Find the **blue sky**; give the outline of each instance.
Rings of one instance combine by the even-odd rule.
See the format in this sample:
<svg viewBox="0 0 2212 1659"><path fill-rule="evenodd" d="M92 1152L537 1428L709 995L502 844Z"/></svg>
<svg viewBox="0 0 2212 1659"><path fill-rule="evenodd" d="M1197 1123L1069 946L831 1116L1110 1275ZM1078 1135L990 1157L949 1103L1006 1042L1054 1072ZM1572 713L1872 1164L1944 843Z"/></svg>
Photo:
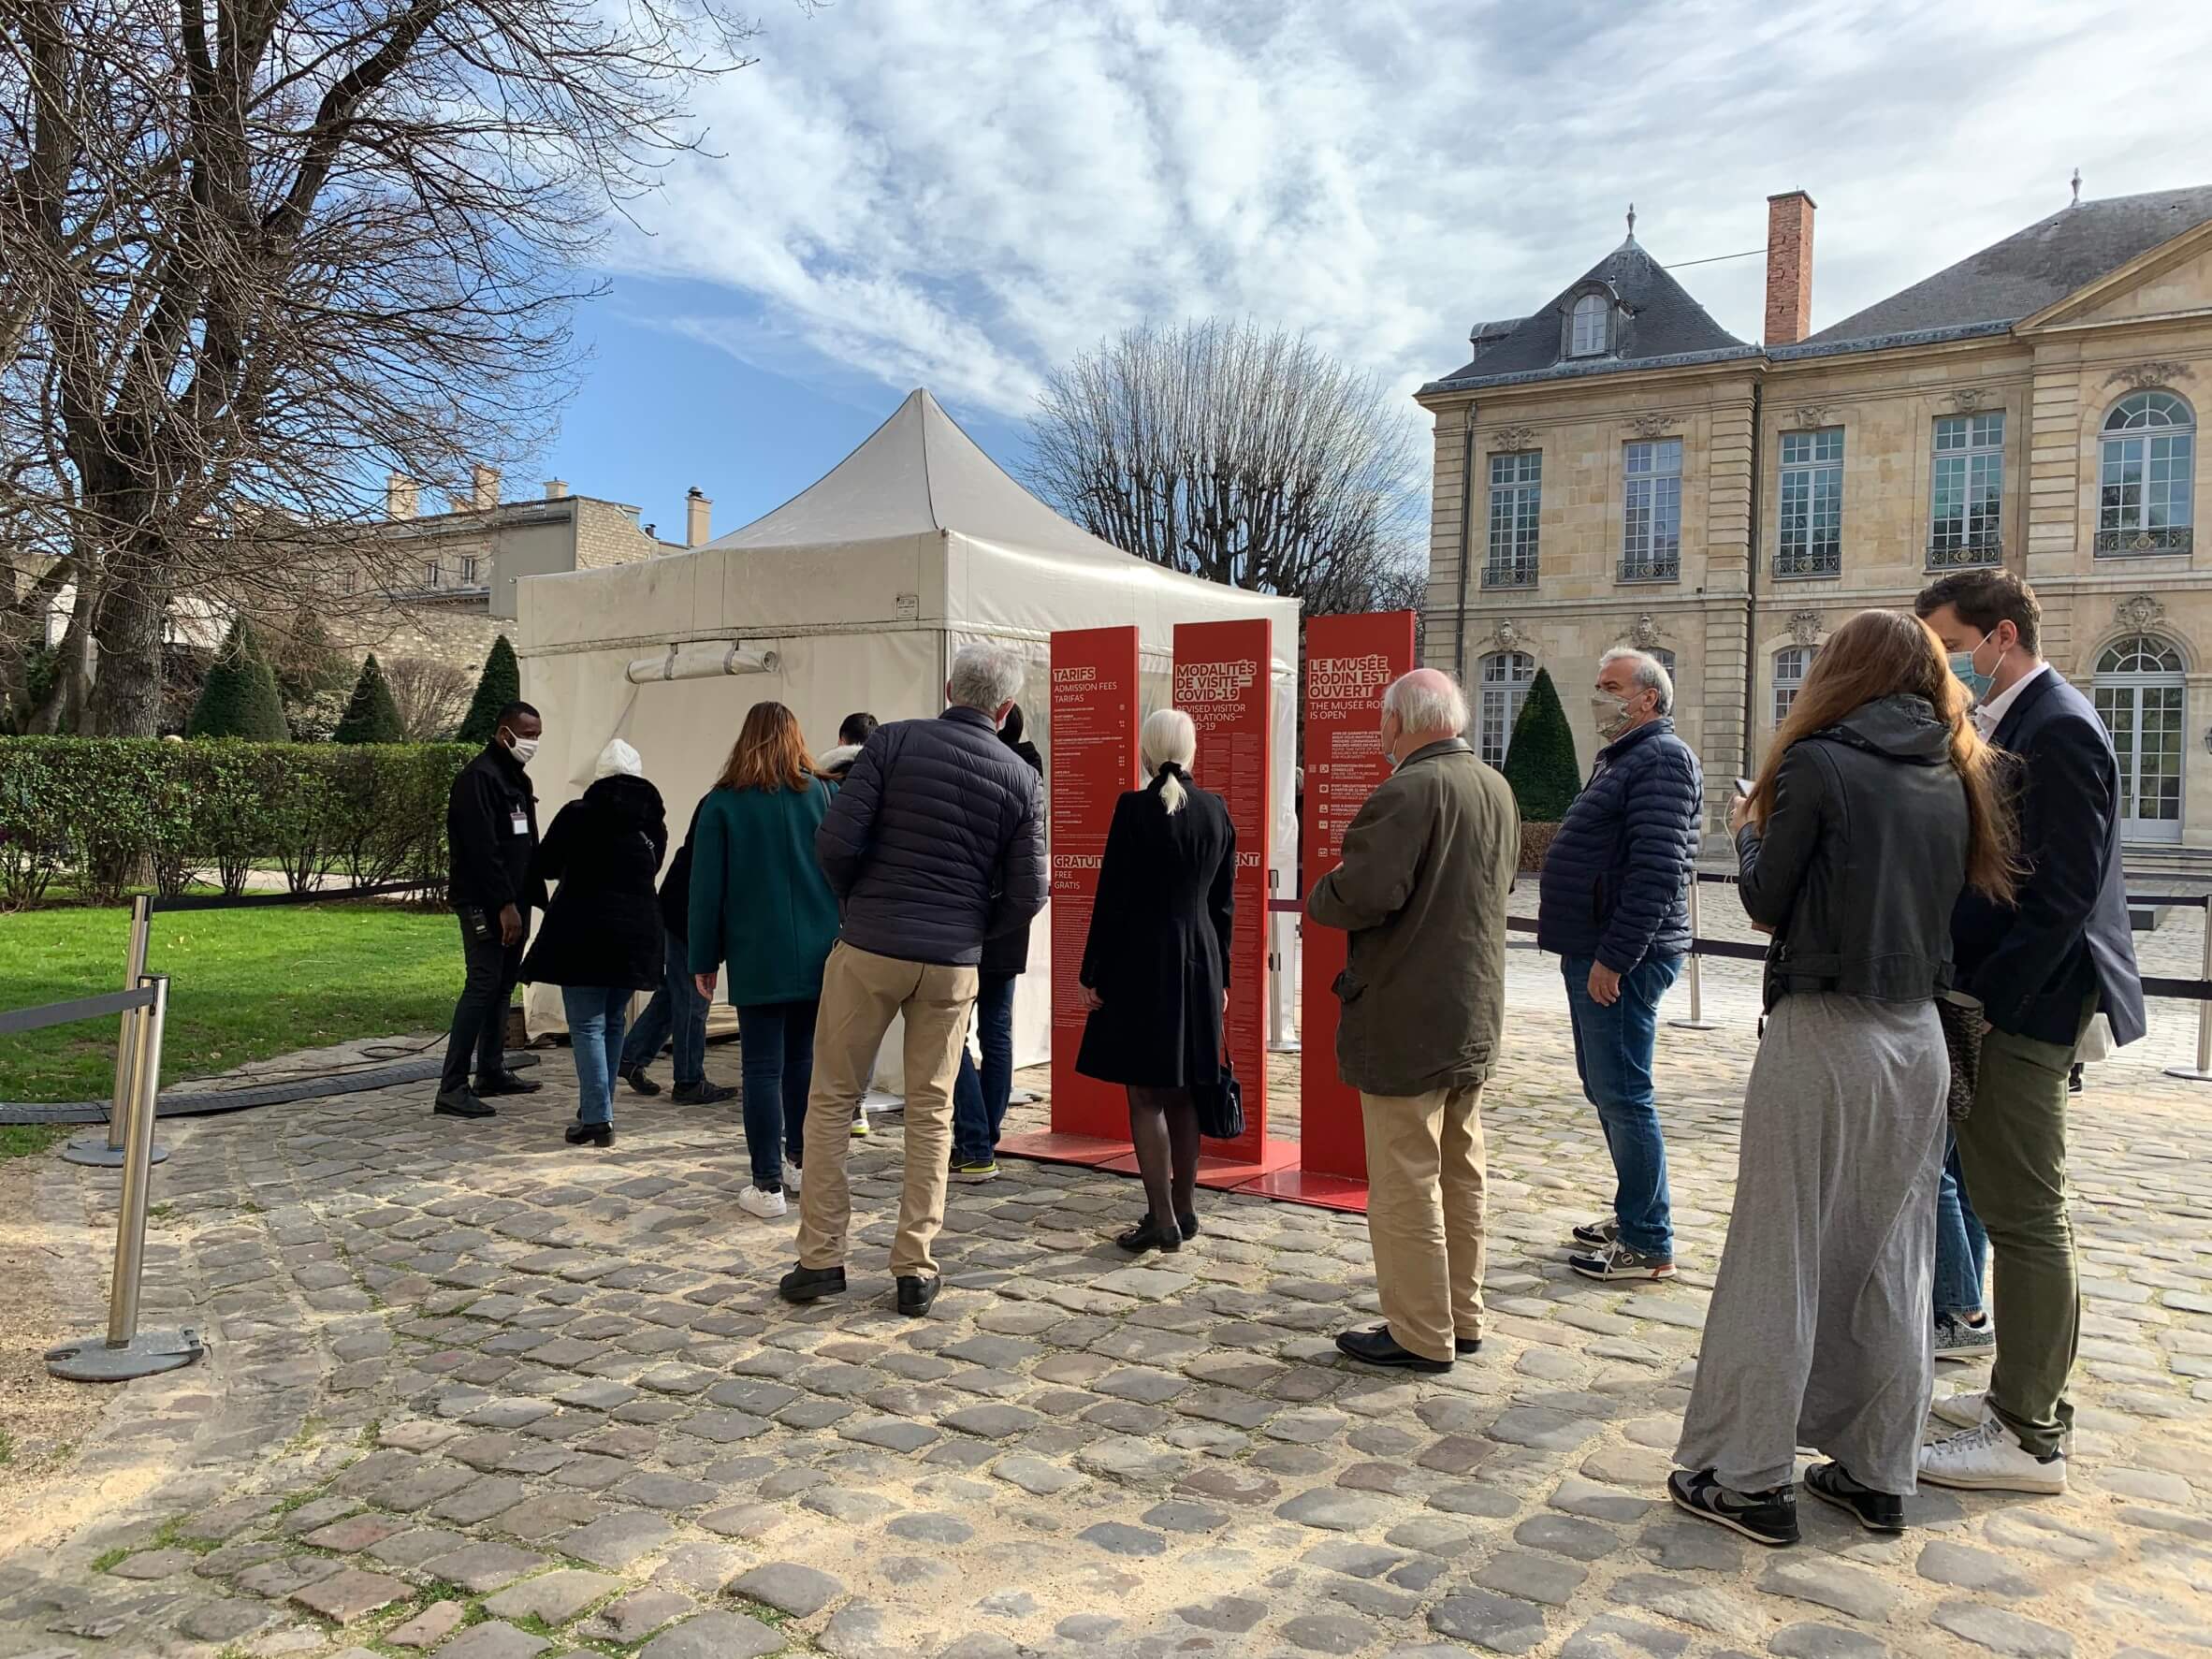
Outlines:
<svg viewBox="0 0 2212 1659"><path fill-rule="evenodd" d="M576 319L595 359L549 453L510 464L511 495L556 473L579 491L629 502L677 540L690 485L713 497L718 532L759 516L823 472L923 383L1005 464L1019 466L1026 415L1047 371L1128 325L1220 313L1289 325L1404 392L1462 362L1470 324L1531 311L1617 244L1632 199L1644 246L1670 265L1759 248L1768 193L1801 186L1815 196L1814 327L1825 325L2064 205L2076 166L2091 197L2212 182L2212 102L2183 90L2212 55L2212 7L2039 0L1957 0L1939 7L1831 0L1364 1L1358 6L1222 0L845 0L807 13L791 0L763 0L755 65L701 90L695 106L712 153L677 165L604 249L612 291ZM1753 257L1677 271L1725 328L1756 338L1764 268Z"/></svg>

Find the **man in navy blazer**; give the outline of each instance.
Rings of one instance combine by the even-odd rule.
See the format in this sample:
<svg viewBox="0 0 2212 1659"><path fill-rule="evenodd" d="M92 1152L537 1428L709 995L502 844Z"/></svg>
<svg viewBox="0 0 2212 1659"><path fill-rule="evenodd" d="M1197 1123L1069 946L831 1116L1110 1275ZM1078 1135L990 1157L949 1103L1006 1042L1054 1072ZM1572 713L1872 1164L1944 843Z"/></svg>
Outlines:
<svg viewBox="0 0 2212 1659"><path fill-rule="evenodd" d="M2001 568L1951 574L1920 592L1914 607L1953 655L1954 671L1978 692L1973 717L1984 736L2007 754L2007 793L2016 814L2023 879L2012 906L1999 906L1970 887L1957 903L1953 928L1957 988L1979 999L1986 1025L1972 1110L1956 1132L1965 1186L1988 1234L1996 1262L1996 1357L1987 1394L1953 1395L1936 1404L1936 1414L1966 1431L1923 1448L1920 1479L1933 1484L1979 1490L2063 1492L2073 1407L2065 1393L2080 1337L2077 1264L2064 1192L2067 1082L2075 1049L2093 1016L2102 1010L2121 1045L2144 1035L2144 1008L2125 898L2120 850L2121 779L2110 739L2091 703L2039 657L2040 606L2025 582Z"/></svg>

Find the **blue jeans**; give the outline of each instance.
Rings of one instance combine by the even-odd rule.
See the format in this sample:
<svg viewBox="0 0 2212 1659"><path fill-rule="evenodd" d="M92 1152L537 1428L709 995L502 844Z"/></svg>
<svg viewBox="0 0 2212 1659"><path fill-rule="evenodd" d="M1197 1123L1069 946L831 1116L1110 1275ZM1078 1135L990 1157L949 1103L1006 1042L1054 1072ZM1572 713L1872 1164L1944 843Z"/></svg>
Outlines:
<svg viewBox="0 0 2212 1659"><path fill-rule="evenodd" d="M1587 987L1594 958L1563 958L1578 1070L1587 1099L1596 1108L1617 1176L1615 1209L1622 1241L1643 1255L1672 1259L1673 1241L1665 1143L1656 1108L1652 1070L1659 1003L1681 971L1681 957L1648 958L1621 979L1619 998L1608 1008L1594 1001Z"/></svg>
<svg viewBox="0 0 2212 1659"><path fill-rule="evenodd" d="M579 1088L578 1122L589 1124L610 1124L613 1088L617 1078L630 990L606 987L562 986L561 993Z"/></svg>
<svg viewBox="0 0 2212 1659"><path fill-rule="evenodd" d="M805 1119L813 1070L813 1047L817 1000L740 1006L736 1011L740 1028L743 1123L755 1188L771 1193L781 1189L785 1160L796 1167L803 1161Z"/></svg>
<svg viewBox="0 0 2212 1659"><path fill-rule="evenodd" d="M1988 1250L1987 1237L1963 1186L1956 1135L1947 1131L1945 1157L1941 1171L1938 1197L1933 1304L1936 1317L1979 1314L1984 1305L1982 1275Z"/></svg>
<svg viewBox="0 0 2212 1659"><path fill-rule="evenodd" d="M619 1073L648 1069L674 1033L674 1083L679 1087L697 1085L705 1081L704 1061L708 1000L697 994L689 965L688 941L668 931L665 935L664 980L621 1045Z"/></svg>
<svg viewBox="0 0 2212 1659"><path fill-rule="evenodd" d="M1012 1018L1017 976L1010 973L982 973L975 1005L982 1066L980 1073L964 1042L953 1097L953 1160L955 1164L992 1163L1011 1096L1012 1077Z"/></svg>

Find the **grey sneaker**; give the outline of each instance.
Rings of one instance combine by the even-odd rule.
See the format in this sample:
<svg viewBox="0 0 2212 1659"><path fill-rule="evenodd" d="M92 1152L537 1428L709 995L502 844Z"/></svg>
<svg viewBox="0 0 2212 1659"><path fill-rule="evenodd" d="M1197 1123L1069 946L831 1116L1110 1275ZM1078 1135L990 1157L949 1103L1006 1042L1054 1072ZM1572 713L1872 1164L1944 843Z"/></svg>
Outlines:
<svg viewBox="0 0 2212 1659"><path fill-rule="evenodd" d="M1993 1326L1986 1319L1978 1327L1952 1315L1939 1316L1935 1323L1933 1352L1935 1358L1965 1361L1989 1358L1994 1354L1996 1340Z"/></svg>
<svg viewBox="0 0 2212 1659"><path fill-rule="evenodd" d="M1579 1274L1591 1279L1607 1280L1631 1278L1659 1280L1672 1277L1677 1270L1671 1257L1647 1256L1616 1238L1601 1248L1588 1253L1576 1253L1569 1256L1567 1265Z"/></svg>
<svg viewBox="0 0 2212 1659"><path fill-rule="evenodd" d="M1600 1219L1572 1228L1570 1236L1575 1243L1593 1250L1599 1249L1616 1240L1619 1235L1619 1222L1616 1215L1608 1215Z"/></svg>

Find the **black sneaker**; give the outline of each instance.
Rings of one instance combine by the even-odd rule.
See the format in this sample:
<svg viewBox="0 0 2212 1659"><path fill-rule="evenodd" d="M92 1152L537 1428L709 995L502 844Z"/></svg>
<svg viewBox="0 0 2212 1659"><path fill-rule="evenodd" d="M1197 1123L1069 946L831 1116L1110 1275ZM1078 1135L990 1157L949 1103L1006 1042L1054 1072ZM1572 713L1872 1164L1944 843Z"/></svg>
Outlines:
<svg viewBox="0 0 2212 1659"><path fill-rule="evenodd" d="M845 1270L842 1266L813 1270L803 1265L796 1265L779 1280L778 1290L781 1299L793 1303L808 1303L826 1296L843 1294L847 1288Z"/></svg>
<svg viewBox="0 0 2212 1659"><path fill-rule="evenodd" d="M1481 1346L1481 1338L1454 1337L1455 1352L1462 1357L1476 1354Z"/></svg>
<svg viewBox="0 0 2212 1659"><path fill-rule="evenodd" d="M675 1103L690 1105L712 1105L733 1099L737 1092L735 1088L704 1080L696 1084L677 1084L671 1098Z"/></svg>
<svg viewBox="0 0 2212 1659"><path fill-rule="evenodd" d="M1684 1512L1724 1527L1764 1546L1782 1547L1798 1542L1799 1535L1793 1487L1782 1486L1764 1492L1741 1493L1721 1484L1711 1469L1695 1473L1679 1469L1670 1472L1666 1484L1671 1500Z"/></svg>
<svg viewBox="0 0 2212 1659"><path fill-rule="evenodd" d="M1880 1534L1901 1534L1905 1529L1902 1500L1899 1495L1873 1491L1856 1482L1841 1463L1830 1462L1811 1465L1804 1476L1805 1488L1813 1496L1854 1516L1864 1529Z"/></svg>
<svg viewBox="0 0 2212 1659"><path fill-rule="evenodd" d="M1386 1323L1364 1331L1342 1333L1334 1339L1337 1349L1348 1357L1366 1364L1432 1374L1449 1373L1453 1362L1449 1360L1433 1360L1406 1349L1395 1340Z"/></svg>
<svg viewBox="0 0 2212 1659"><path fill-rule="evenodd" d="M1571 1238L1576 1243L1594 1250L1610 1244L1619 1236L1619 1224L1617 1216L1609 1215L1601 1219L1571 1228Z"/></svg>
<svg viewBox="0 0 2212 1659"><path fill-rule="evenodd" d="M901 1315L917 1317L926 1315L941 1288L941 1276L899 1276L896 1281L896 1309Z"/></svg>
<svg viewBox="0 0 2212 1659"><path fill-rule="evenodd" d="M611 1147L616 1137L611 1122L592 1123L576 1122L570 1125L564 1130L564 1141L573 1145L588 1144L602 1148Z"/></svg>
<svg viewBox="0 0 2212 1659"><path fill-rule="evenodd" d="M435 1097L434 1114L469 1118L483 1118L497 1115L496 1110L465 1087L442 1091Z"/></svg>
<svg viewBox="0 0 2212 1659"><path fill-rule="evenodd" d="M662 1092L661 1085L650 1077L643 1066L623 1070L620 1075L632 1091L641 1096L649 1097L657 1096Z"/></svg>
<svg viewBox="0 0 2212 1659"><path fill-rule="evenodd" d="M544 1085L541 1082L523 1078L513 1071L503 1071L493 1076L479 1077L474 1084L474 1093L480 1098L492 1098L533 1094L540 1091Z"/></svg>

